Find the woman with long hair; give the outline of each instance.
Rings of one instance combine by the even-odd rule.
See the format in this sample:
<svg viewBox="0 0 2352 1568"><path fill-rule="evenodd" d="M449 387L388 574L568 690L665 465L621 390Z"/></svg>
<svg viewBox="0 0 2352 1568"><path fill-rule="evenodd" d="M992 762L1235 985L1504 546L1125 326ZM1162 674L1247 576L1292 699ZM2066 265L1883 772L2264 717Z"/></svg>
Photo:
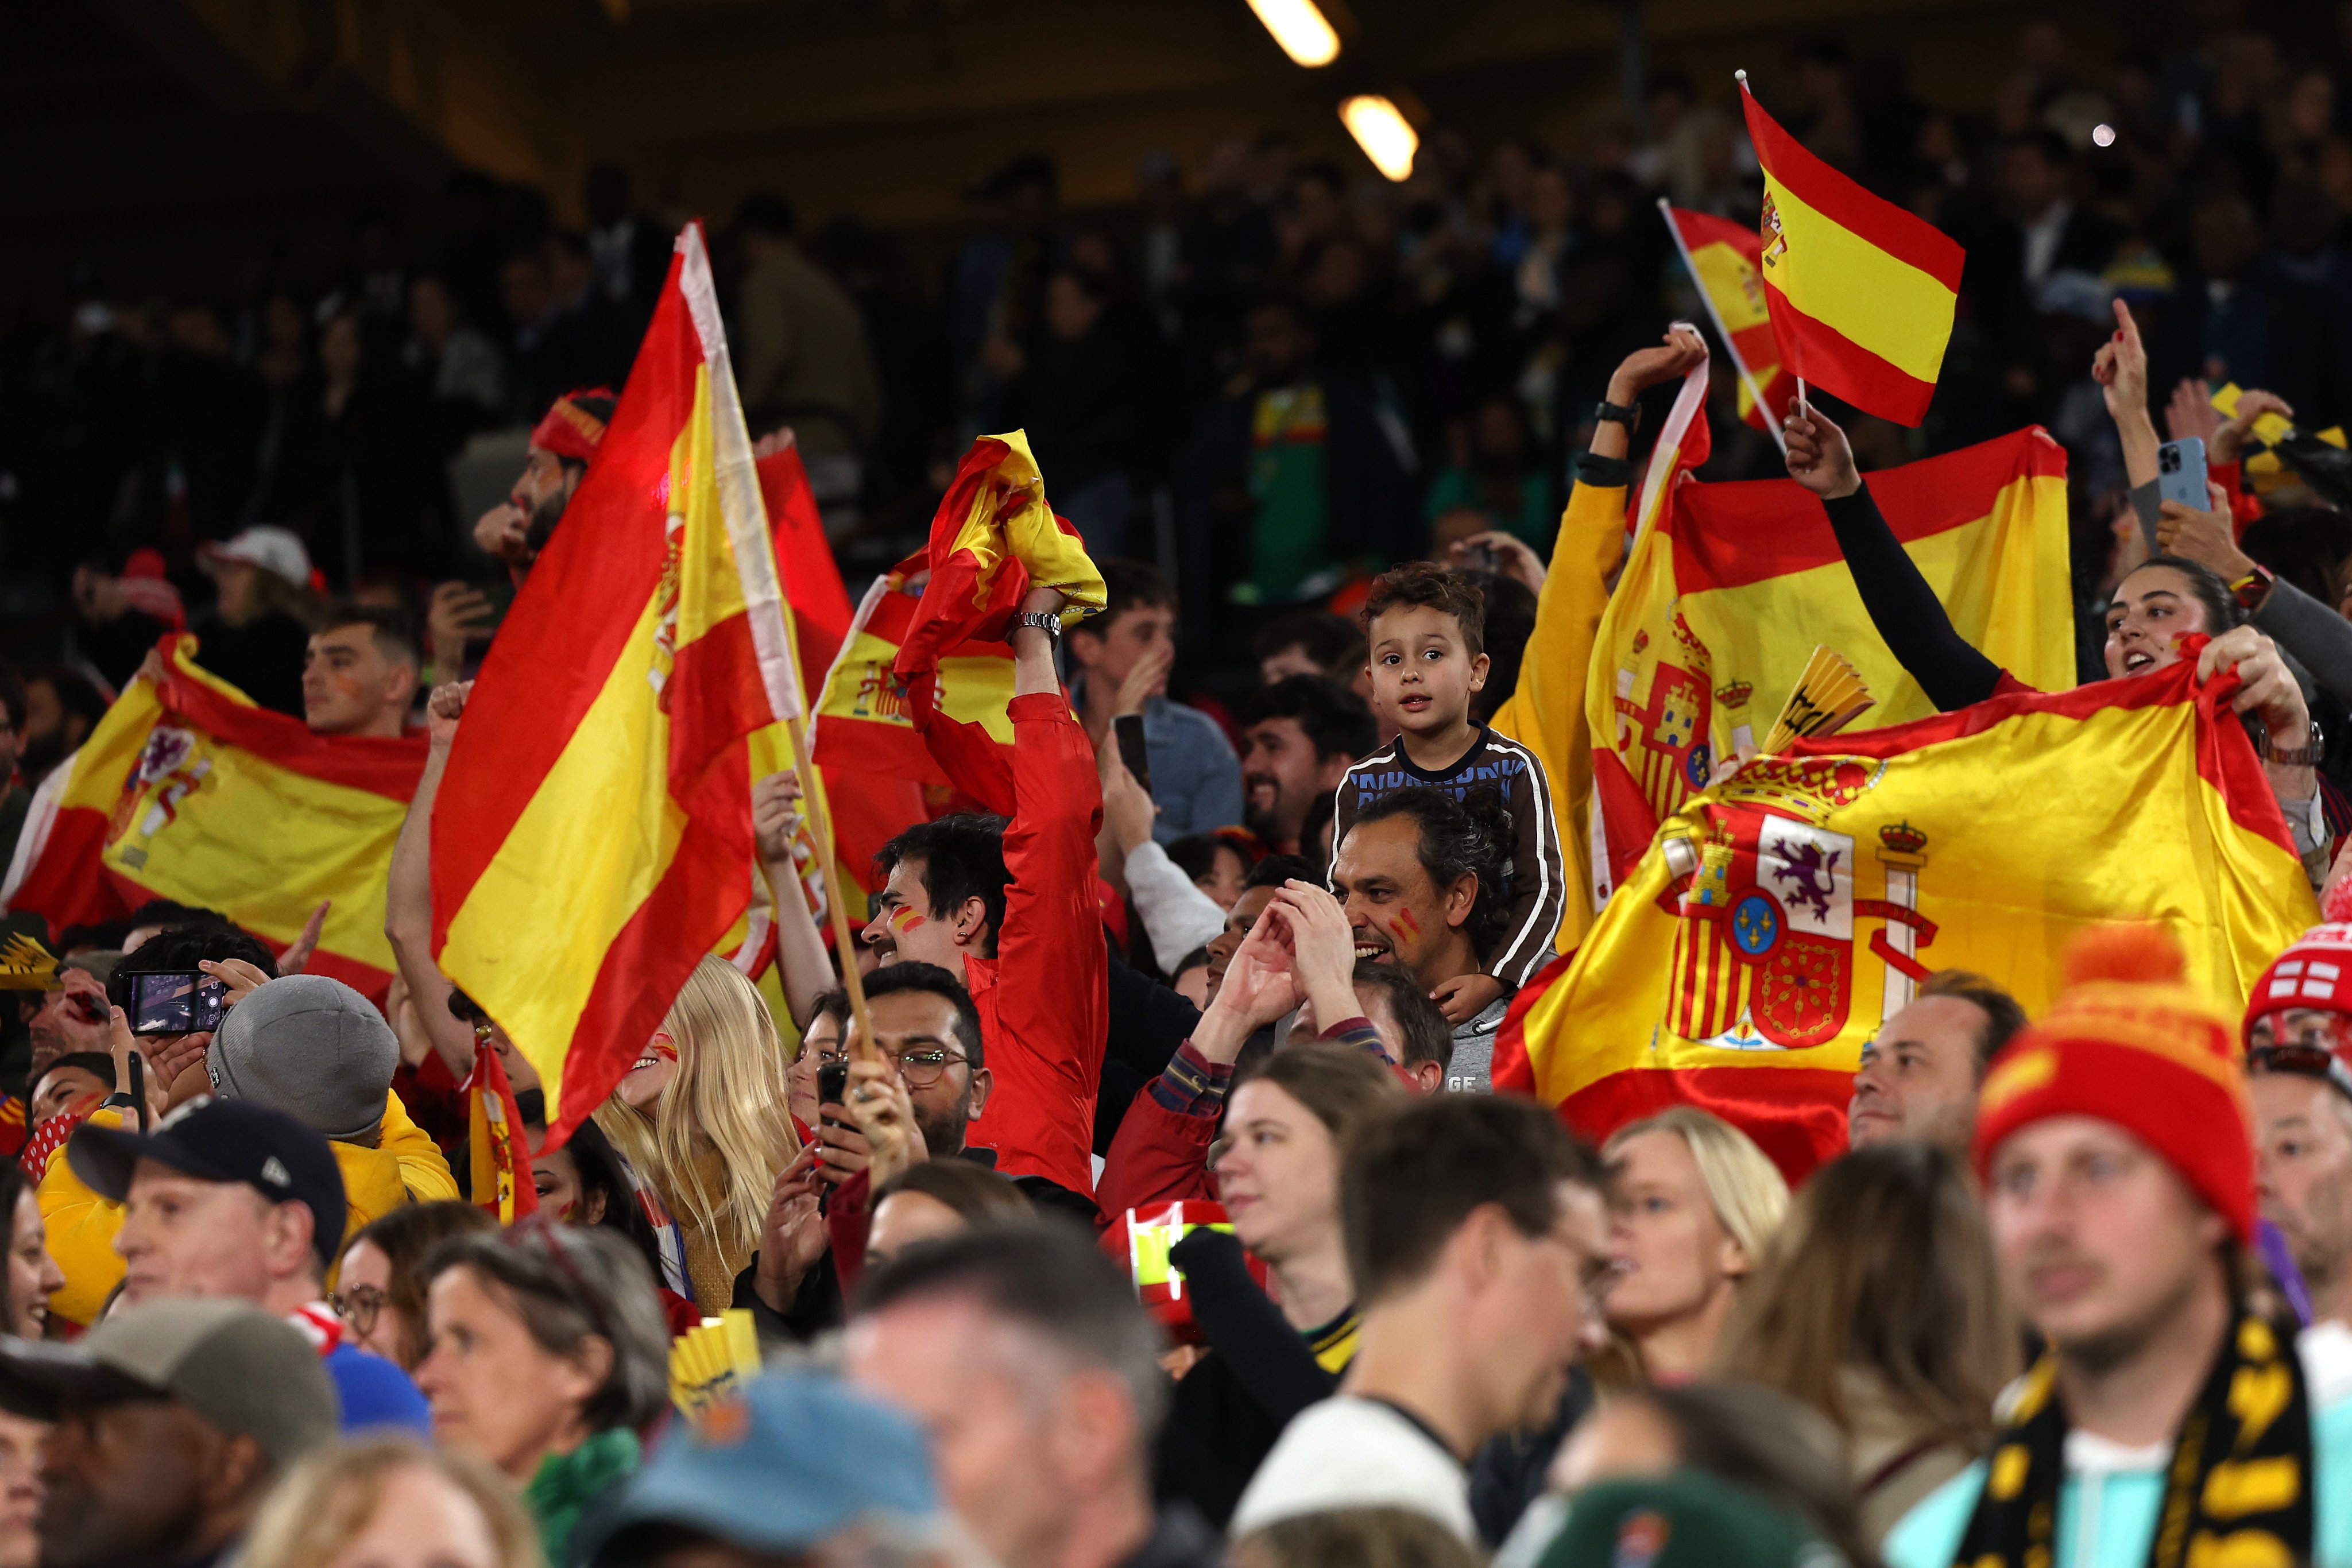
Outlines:
<svg viewBox="0 0 2352 1568"><path fill-rule="evenodd" d="M749 979L724 959L704 956L635 1065L594 1115L594 1121L681 1228L688 1293L705 1315L718 1315L732 1305L735 1279L759 1250L761 1228L779 1175L800 1150L789 1112L784 1051L767 1006Z"/></svg>
<svg viewBox="0 0 2352 1568"><path fill-rule="evenodd" d="M1788 1207L1788 1188L1779 1171L1745 1134L1716 1116L1685 1105L1620 1128L1602 1147L1612 1173L1612 1246L1615 1272L1605 1303L1619 1366L1601 1368L1603 1381L1681 1382L1705 1374L1741 1284L1752 1273Z"/></svg>
<svg viewBox="0 0 2352 1568"><path fill-rule="evenodd" d="M466 1201L404 1204L353 1232L344 1244L331 1301L355 1345L413 1371L428 1350L424 1294L418 1266L439 1243L453 1236L498 1229L498 1221L488 1211Z"/></svg>
<svg viewBox="0 0 2352 1568"><path fill-rule="evenodd" d="M1817 1170L1799 1195L1757 1274L1741 1292L1717 1357L1720 1372L1787 1393L1826 1416L1846 1438L1864 1533L1877 1542L1910 1507L1979 1457L1992 1438L1994 1398L2017 1369L2018 1335L1998 1283L1990 1233L1966 1170L1953 1154L1926 1143L1893 1142L1861 1148Z"/></svg>
<svg viewBox="0 0 2352 1568"><path fill-rule="evenodd" d="M538 1534L511 1486L480 1459L453 1449L428 1448L405 1434L388 1434L331 1446L305 1457L278 1485L263 1506L239 1560L243 1568L372 1568L386 1563L431 1563L435 1568L544 1568Z"/></svg>

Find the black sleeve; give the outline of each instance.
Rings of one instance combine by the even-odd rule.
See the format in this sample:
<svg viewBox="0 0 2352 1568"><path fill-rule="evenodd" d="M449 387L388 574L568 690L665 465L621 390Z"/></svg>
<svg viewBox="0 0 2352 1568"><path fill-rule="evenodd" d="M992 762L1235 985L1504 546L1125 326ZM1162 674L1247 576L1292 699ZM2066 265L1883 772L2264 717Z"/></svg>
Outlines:
<svg viewBox="0 0 2352 1568"><path fill-rule="evenodd" d="M805 1343L825 1332L842 1326L845 1316L843 1298L830 1248L806 1273L789 1312L779 1313L766 1304L756 1291L757 1254L735 1281L732 1306L751 1311L756 1332L763 1338Z"/></svg>
<svg viewBox="0 0 2352 1568"><path fill-rule="evenodd" d="M1137 1094L1161 1071L1199 1025L1201 1015L1181 995L1124 963L1115 952L1108 955L1107 1046L1098 1084L1094 1153L1107 1155L1124 1114Z"/></svg>
<svg viewBox="0 0 2352 1568"><path fill-rule="evenodd" d="M1337 1392L1339 1379L1318 1362L1307 1343L1247 1271L1240 1242L1223 1232L1202 1228L1187 1235L1171 1249L1171 1261L1181 1270L1192 1294L1193 1319L1244 1387L1277 1425L1285 1424L1300 1411Z"/></svg>
<svg viewBox="0 0 2352 1568"><path fill-rule="evenodd" d="M2002 670L1958 635L1938 599L1900 544L1874 501L1866 481L1853 495L1822 503L1864 604L1884 642L1939 711L1950 711L1990 697Z"/></svg>

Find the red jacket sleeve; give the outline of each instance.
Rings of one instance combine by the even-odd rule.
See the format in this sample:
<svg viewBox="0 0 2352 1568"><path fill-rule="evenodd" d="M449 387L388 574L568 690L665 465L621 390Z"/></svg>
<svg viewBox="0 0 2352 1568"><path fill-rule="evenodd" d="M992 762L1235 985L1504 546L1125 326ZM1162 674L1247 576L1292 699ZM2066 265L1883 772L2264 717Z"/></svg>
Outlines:
<svg viewBox="0 0 2352 1568"><path fill-rule="evenodd" d="M1121 1122L1107 1157L1097 1199L1106 1223L1129 1209L1168 1201L1217 1198L1214 1180L1206 1168L1207 1155L1219 1124L1216 1115L1175 1111L1160 1102L1149 1086L1139 1091Z"/></svg>
<svg viewBox="0 0 2352 1568"><path fill-rule="evenodd" d="M990 999L996 1030L986 1044L993 1090L971 1140L996 1149L998 1172L1008 1176L1038 1176L1080 1196L1093 1194L1091 1134L1107 1034L1107 956L1096 890L1096 835L1101 816L1095 752L1060 693L1015 696L1007 709L1015 729L1013 767L1015 810L1004 831L1003 852L1010 876Z"/></svg>

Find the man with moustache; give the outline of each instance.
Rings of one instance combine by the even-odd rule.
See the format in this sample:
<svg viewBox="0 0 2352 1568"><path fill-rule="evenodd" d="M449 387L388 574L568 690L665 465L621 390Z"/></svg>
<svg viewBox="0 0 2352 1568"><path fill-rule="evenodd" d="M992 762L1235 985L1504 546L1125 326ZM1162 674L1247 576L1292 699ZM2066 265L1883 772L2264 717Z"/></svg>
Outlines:
<svg viewBox="0 0 2352 1568"><path fill-rule="evenodd" d="M1428 992L1453 977L1481 972L1485 953L1501 934L1507 913L1503 870L1511 839L1483 796L1463 802L1436 787L1416 786L1382 797L1361 811L1337 849L1329 883L1349 918L1359 962L1401 966ZM1444 1084L1449 1092L1485 1092L1489 1089L1495 1037L1510 1002L1504 995L1454 1028L1454 1054Z"/></svg>
<svg viewBox="0 0 2352 1568"><path fill-rule="evenodd" d="M1979 1096L1973 1147L2005 1293L2049 1347L2042 1361L2001 1400L1991 1453L1917 1505L1890 1533L1883 1554L1893 1568L2091 1567L2095 1563L2352 1563L2352 1332L2326 1323L2300 1334L2263 1316L2243 1286L2257 1223L2249 1104L2231 1023L2186 981L2180 951L2155 927L2090 932L2066 956L2067 985L2046 1017L2024 1030L1998 1058Z"/></svg>
<svg viewBox="0 0 2352 1568"><path fill-rule="evenodd" d="M1320 862L1321 845L1301 843L1312 807L1333 795L1346 777L1350 763L1373 749L1377 737L1370 713L1355 695L1319 676L1300 674L1286 677L1255 692L1244 706L1244 744L1241 760L1245 824L1279 854L1297 853Z"/></svg>

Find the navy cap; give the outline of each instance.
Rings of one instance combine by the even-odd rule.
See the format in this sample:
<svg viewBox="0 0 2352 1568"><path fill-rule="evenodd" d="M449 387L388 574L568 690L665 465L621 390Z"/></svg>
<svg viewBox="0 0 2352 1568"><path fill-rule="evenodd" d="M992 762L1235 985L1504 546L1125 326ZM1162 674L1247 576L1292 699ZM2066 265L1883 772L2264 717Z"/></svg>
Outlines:
<svg viewBox="0 0 2352 1568"><path fill-rule="evenodd" d="M829 1376L793 1374L763 1375L748 1384L740 1396L712 1406L698 1427L681 1425L629 1481L615 1506L572 1542L574 1560L595 1564L631 1561L630 1539L649 1525L695 1530L750 1552L800 1553L850 1527L864 1524L919 1537L936 1535L945 1528L926 1439L904 1416Z"/></svg>
<svg viewBox="0 0 2352 1568"><path fill-rule="evenodd" d="M145 1158L201 1180L248 1185L274 1203L302 1202L314 1213L314 1250L331 1266L341 1242L347 1218L344 1182L327 1139L285 1112L253 1101L201 1097L173 1110L148 1135L85 1123L68 1139L66 1154L72 1173L100 1196L120 1202L126 1200L136 1164Z"/></svg>

